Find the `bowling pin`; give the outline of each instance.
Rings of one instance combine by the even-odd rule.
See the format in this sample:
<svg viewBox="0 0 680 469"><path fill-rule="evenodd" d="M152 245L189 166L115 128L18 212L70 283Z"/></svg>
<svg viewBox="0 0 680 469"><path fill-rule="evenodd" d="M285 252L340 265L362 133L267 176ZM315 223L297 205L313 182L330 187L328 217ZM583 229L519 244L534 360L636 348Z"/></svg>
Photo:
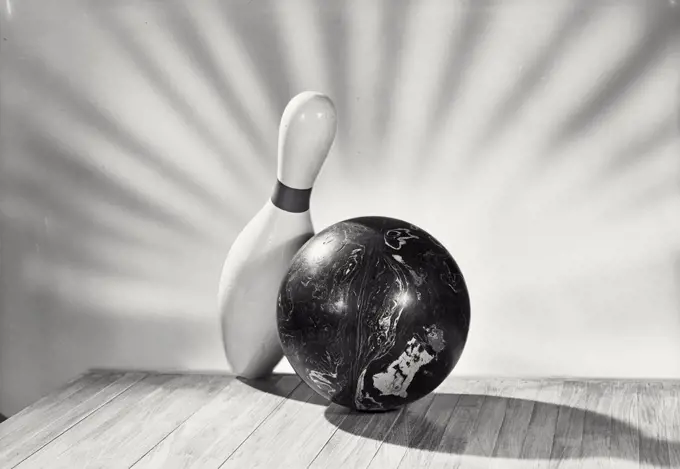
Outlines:
<svg viewBox="0 0 680 469"><path fill-rule="evenodd" d="M284 110L279 128L277 181L272 196L236 238L226 257L220 280L218 296L224 349L232 371L239 376L249 379L262 377L270 373L283 357L278 335L276 316L278 290L293 257L302 245L314 235L309 209L312 187L335 138L337 122L335 107L327 96L314 92L303 92L292 99Z"/></svg>

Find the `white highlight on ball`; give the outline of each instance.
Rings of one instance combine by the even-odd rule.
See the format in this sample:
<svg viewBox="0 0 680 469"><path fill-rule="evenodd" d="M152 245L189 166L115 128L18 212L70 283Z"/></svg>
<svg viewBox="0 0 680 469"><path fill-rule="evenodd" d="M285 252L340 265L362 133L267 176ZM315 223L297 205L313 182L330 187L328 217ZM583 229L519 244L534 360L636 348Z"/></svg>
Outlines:
<svg viewBox="0 0 680 469"><path fill-rule="evenodd" d="M373 376L373 386L380 391L382 395L395 395L403 398L407 398L407 390L417 372L420 368L433 360L434 356L429 353L421 343L414 337L408 341L406 349L395 361L390 364L385 372L379 373Z"/></svg>

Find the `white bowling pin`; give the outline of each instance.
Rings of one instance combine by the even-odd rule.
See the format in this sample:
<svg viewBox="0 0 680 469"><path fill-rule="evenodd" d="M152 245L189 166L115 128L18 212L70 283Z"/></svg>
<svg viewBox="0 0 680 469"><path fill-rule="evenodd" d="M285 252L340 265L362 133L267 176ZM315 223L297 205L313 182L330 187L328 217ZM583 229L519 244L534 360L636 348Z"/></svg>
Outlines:
<svg viewBox="0 0 680 469"><path fill-rule="evenodd" d="M313 92L305 92L293 97L284 111L279 128L277 182L272 196L236 238L225 260L220 281L218 297L224 346L227 358L233 372L250 380L269 374L283 357L277 331L276 312L278 289L294 255L313 234L309 208L312 187L336 135L336 114L334 105L327 96Z"/></svg>

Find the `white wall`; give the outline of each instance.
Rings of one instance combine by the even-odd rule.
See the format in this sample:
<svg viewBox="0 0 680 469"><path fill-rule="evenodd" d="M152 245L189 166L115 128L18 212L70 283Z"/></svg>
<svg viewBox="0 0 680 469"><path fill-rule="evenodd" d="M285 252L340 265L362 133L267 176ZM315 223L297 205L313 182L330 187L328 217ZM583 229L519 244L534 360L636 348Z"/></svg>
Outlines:
<svg viewBox="0 0 680 469"><path fill-rule="evenodd" d="M441 239L460 263L471 290L473 313L470 341L455 374L680 377L680 135L679 129L680 7L670 0L586 1L563 0L364 2L209 0L192 1L6 0L1 8L0 213L0 411L11 414L88 367L159 369L228 370L220 343L215 295L222 259L234 237L269 195L275 180L277 122L288 98L312 88L332 95L340 114L339 138L312 194L313 219L317 230L345 218L372 213L400 217L422 226Z"/></svg>

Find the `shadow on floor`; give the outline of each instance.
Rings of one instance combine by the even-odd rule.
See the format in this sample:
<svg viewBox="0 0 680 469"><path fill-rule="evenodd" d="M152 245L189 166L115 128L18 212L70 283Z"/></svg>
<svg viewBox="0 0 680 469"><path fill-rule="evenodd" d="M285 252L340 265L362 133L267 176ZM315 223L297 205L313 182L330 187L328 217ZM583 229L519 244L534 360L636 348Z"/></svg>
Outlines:
<svg viewBox="0 0 680 469"><path fill-rule="evenodd" d="M523 460L547 460L584 459L606 457L613 459L635 461L659 467L673 467L675 456L680 454L680 443L646 433L643 429L622 420L589 410L535 400L478 394L435 393L402 409L380 413L360 413L334 405L325 406L324 417L342 432L398 446L433 452ZM240 380L259 390L294 400L296 393L283 396L271 380Z"/></svg>

